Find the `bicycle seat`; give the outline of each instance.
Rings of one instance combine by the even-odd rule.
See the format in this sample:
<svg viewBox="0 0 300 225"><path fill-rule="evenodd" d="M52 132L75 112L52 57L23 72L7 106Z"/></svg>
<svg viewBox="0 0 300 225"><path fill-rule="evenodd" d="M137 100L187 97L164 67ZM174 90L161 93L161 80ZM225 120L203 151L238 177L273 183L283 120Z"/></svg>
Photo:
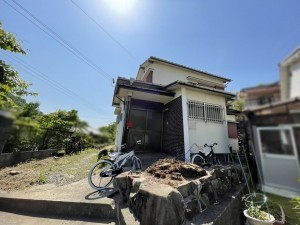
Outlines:
<svg viewBox="0 0 300 225"><path fill-rule="evenodd" d="M112 158L110 159L115 159L119 157L121 154L120 152L112 152L114 153L110 153L109 156Z"/></svg>

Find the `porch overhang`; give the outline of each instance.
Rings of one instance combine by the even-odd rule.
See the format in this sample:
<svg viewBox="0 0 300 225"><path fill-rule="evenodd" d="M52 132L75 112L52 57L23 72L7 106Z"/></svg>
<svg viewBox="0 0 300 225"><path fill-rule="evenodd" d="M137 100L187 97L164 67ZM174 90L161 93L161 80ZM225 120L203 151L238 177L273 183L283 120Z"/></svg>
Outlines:
<svg viewBox="0 0 300 225"><path fill-rule="evenodd" d="M117 83L115 89L113 100L113 104L111 105L115 106L119 105L122 100L122 99L130 97L133 99L156 102L165 104L173 99L175 95L173 92L166 90L163 89L163 86L159 85L150 84L148 83L134 80L130 80L123 78L119 78Z"/></svg>
<svg viewBox="0 0 300 225"><path fill-rule="evenodd" d="M171 91L173 91L181 87L186 87L191 89L195 89L198 91L202 91L212 93L217 95L224 96L226 99L231 100L236 96L235 94L221 90L204 86L200 85L192 84L180 81L176 81L170 84L165 86L165 89Z"/></svg>

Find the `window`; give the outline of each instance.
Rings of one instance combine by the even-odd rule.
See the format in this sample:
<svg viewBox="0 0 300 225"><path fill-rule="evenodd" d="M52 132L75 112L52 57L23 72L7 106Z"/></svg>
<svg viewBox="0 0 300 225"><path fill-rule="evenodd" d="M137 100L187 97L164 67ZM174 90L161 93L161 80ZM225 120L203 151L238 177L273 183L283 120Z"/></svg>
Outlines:
<svg viewBox="0 0 300 225"><path fill-rule="evenodd" d="M188 113L189 119L194 119L207 121L212 122L222 123L224 121L223 116L223 107L219 105L216 105L202 102L194 101L188 101Z"/></svg>
<svg viewBox="0 0 300 225"><path fill-rule="evenodd" d="M148 70L146 74L143 78L142 80L146 82L151 83L153 82L153 70Z"/></svg>
<svg viewBox="0 0 300 225"><path fill-rule="evenodd" d="M280 130L261 130L260 133L262 149L263 154L264 153L274 154L289 155L294 155L292 144L291 135L289 130L282 129Z"/></svg>

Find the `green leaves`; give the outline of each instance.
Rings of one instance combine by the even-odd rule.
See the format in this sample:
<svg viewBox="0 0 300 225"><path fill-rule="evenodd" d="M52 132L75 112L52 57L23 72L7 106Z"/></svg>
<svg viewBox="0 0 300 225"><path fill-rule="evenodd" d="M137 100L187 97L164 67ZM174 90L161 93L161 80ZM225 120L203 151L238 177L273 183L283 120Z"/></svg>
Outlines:
<svg viewBox="0 0 300 225"><path fill-rule="evenodd" d="M13 34L10 33L5 31L2 27L2 23L0 21L0 48L6 50L17 53L26 54L26 53L23 49L20 43Z"/></svg>
<svg viewBox="0 0 300 225"><path fill-rule="evenodd" d="M244 107L244 101L242 99L238 99L234 101L233 100L232 105L235 110L242 111Z"/></svg>
<svg viewBox="0 0 300 225"><path fill-rule="evenodd" d="M28 95L37 95L34 93L27 91L29 85L26 81L21 79L17 71L13 69L14 68L7 64L2 60L0 60L0 109L4 109L7 110L16 107L17 103L14 101L15 97L22 97ZM20 42L16 38L13 34L5 31L2 27L2 23L0 21L0 48L4 50L10 51L16 53L26 54L26 53L21 46Z"/></svg>

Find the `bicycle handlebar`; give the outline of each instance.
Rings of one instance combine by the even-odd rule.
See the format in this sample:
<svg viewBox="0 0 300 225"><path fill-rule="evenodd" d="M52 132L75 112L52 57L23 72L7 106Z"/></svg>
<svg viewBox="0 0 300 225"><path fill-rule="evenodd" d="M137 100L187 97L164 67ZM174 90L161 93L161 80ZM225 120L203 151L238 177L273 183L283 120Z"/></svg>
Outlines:
<svg viewBox="0 0 300 225"><path fill-rule="evenodd" d="M204 143L204 147L210 147L211 148L215 146L216 145L218 145L216 142L211 145L205 144Z"/></svg>

